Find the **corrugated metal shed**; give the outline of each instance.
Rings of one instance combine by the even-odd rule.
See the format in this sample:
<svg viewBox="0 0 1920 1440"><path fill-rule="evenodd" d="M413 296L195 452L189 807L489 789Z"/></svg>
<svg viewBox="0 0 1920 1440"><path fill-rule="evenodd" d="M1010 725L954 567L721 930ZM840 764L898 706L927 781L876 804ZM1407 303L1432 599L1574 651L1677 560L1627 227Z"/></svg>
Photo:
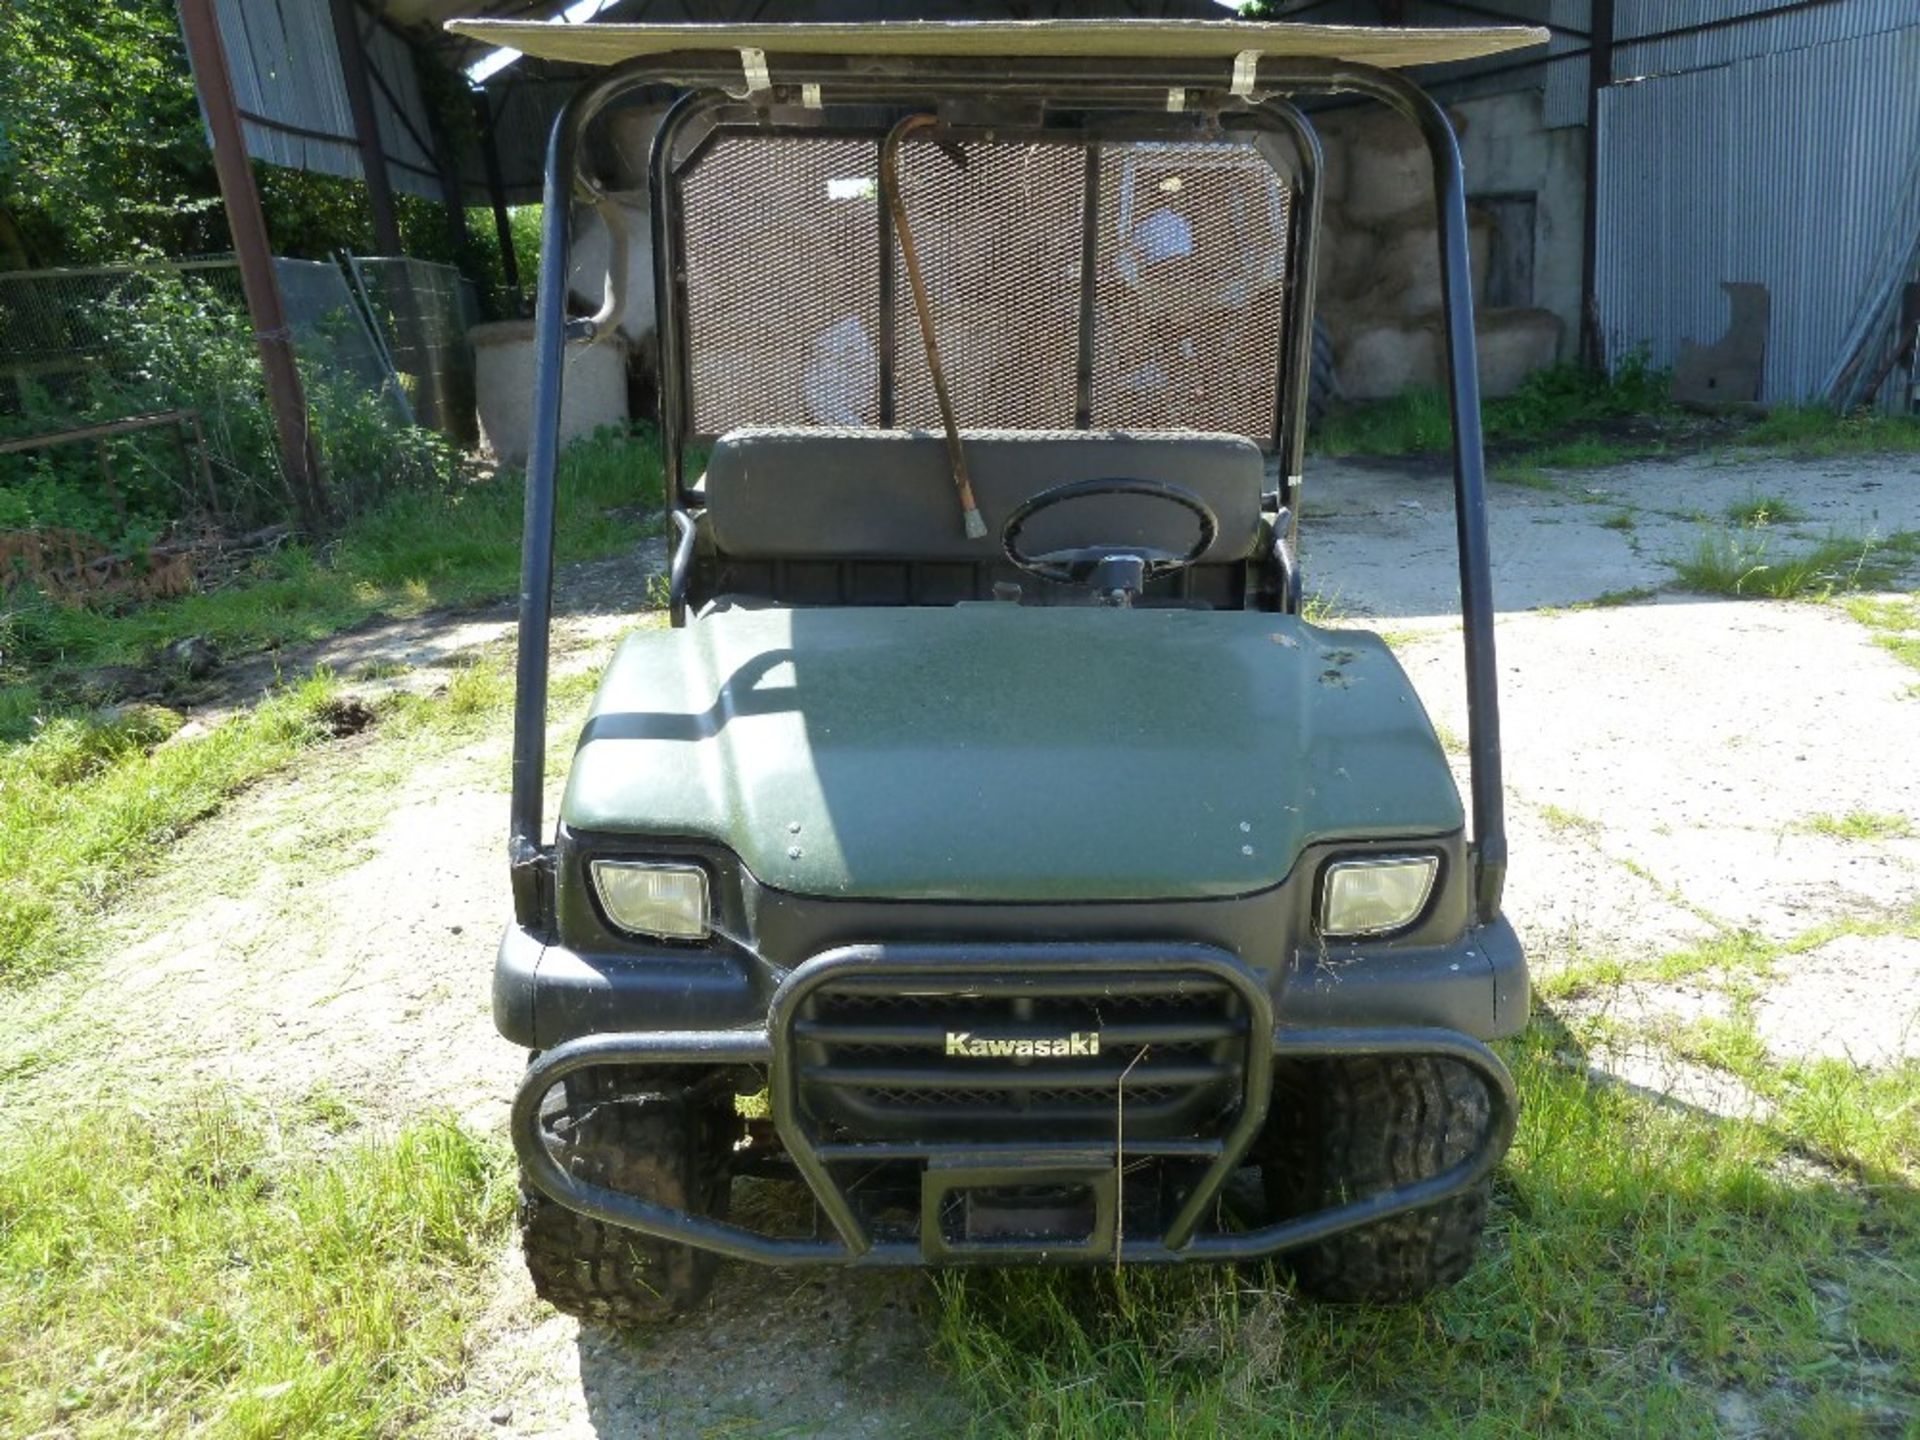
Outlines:
<svg viewBox="0 0 1920 1440"><path fill-rule="evenodd" d="M1683 338L1709 344L1721 335L1727 319L1721 281L1759 282L1771 290L1772 316L1763 399L1772 402L1817 398L1842 360L1845 341L1895 275L1920 224L1920 22L1908 4L1908 24L1897 31L1830 42L1607 89L1601 94L1596 295L1610 360L1644 343L1657 364L1673 364Z"/></svg>
<svg viewBox="0 0 1920 1440"><path fill-rule="evenodd" d="M1920 21L1918 0L1828 0L1808 6L1801 0L1695 0L1680 17L1670 0L1617 0L1614 75L1619 80L1679 73L1827 43L1884 34ZM1910 82L1920 88L1920 74Z"/></svg>
<svg viewBox="0 0 1920 1440"><path fill-rule="evenodd" d="M236 100L243 113L249 154L268 163L358 179L363 173L328 0L215 0ZM394 188L437 199L441 193L438 173L425 142L431 133L411 54L404 39L384 27L373 26L367 40L368 62L377 77L373 102Z"/></svg>

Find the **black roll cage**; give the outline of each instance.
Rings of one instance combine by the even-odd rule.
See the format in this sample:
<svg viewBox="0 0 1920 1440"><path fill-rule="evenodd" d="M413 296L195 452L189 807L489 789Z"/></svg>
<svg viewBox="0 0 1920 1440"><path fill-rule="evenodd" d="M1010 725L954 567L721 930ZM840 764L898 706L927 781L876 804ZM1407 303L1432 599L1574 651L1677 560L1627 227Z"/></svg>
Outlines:
<svg viewBox="0 0 1920 1440"><path fill-rule="evenodd" d="M1174 91L1193 109L1224 116L1262 116L1296 140L1306 204L1296 207L1289 264L1295 277L1279 387L1282 502L1296 527L1312 355L1315 250L1321 209L1321 151L1312 126L1291 98L1358 94L1378 101L1415 124L1426 140L1434 171L1453 447L1453 479L1468 710L1474 901L1478 921L1490 924L1499 913L1506 858L1484 467L1464 183L1456 137L1443 109L1414 82L1397 72L1339 60L1275 57L1263 60L1252 92L1229 91L1218 60L779 56L777 84L743 94L741 55L729 50L653 56L621 66L577 91L557 117L549 137L543 195L542 260L537 292L533 426L527 462L516 676L509 852L516 923L534 934L552 934L554 850L543 838L544 780L560 408L567 339L592 333L591 322L569 320L570 214L581 144L590 124L613 102L647 86L685 89L659 127L650 162L656 306L661 358L661 431L675 536L673 571L682 577L692 554L694 530L681 490L688 407L677 319L669 162L677 133L701 108L740 103L801 105L804 87L817 86L835 102L924 103L928 95L988 96L1151 113L1165 110Z"/></svg>

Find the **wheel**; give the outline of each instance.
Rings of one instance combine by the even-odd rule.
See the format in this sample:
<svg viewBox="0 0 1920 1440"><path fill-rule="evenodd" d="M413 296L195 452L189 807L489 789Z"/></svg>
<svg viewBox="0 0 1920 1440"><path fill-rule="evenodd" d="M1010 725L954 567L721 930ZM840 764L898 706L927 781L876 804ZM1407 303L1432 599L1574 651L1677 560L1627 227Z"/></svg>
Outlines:
<svg viewBox="0 0 1920 1440"><path fill-rule="evenodd" d="M1307 411L1309 425L1317 425L1333 402L1340 398L1334 365L1334 353L1332 339L1323 319L1316 317L1314 324Z"/></svg>
<svg viewBox="0 0 1920 1440"><path fill-rule="evenodd" d="M1301 1063L1277 1078L1261 1166L1269 1209L1276 1218L1304 1214L1442 1172L1471 1153L1487 1134L1491 1112L1485 1083L1458 1062L1428 1057L1387 1057ZM1488 1185L1483 1183L1451 1199L1302 1247L1284 1257L1304 1293L1335 1302L1382 1303L1410 1300L1460 1280L1476 1256L1487 1209Z"/></svg>
<svg viewBox="0 0 1920 1440"><path fill-rule="evenodd" d="M688 1086L689 1077L670 1072L601 1067L576 1074L559 1086L541 1115L542 1128L562 1167L580 1179L642 1198L715 1218L726 1216L730 1181L727 1165L738 1127L729 1089L713 1094ZM711 1252L653 1239L597 1220L556 1203L528 1184L522 1173L519 1218L524 1257L538 1295L565 1313L621 1327L666 1319L697 1304L708 1293L720 1258Z"/></svg>

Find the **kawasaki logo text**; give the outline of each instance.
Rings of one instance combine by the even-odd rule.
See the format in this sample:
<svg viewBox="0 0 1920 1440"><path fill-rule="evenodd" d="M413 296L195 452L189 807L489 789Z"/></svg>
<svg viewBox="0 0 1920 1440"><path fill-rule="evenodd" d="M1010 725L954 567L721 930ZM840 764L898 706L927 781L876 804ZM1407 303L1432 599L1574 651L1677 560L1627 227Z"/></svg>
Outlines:
<svg viewBox="0 0 1920 1440"><path fill-rule="evenodd" d="M1099 1056L1101 1037L1098 1031L1072 1032L1063 1036L1044 1038L1002 1038L979 1036L967 1031L947 1031L945 1037L945 1055L973 1058L1054 1058Z"/></svg>

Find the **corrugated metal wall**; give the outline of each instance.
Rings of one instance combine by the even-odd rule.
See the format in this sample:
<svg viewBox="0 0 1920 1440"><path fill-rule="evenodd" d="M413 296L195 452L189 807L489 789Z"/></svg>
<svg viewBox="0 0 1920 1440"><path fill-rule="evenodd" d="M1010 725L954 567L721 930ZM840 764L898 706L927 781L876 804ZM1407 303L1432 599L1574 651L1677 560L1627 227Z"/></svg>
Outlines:
<svg viewBox="0 0 1920 1440"><path fill-rule="evenodd" d="M284 126L245 122L249 154L268 163L359 179L362 171L328 0L215 0L235 94L240 109ZM368 58L393 100L375 83L374 104L394 188L437 200L442 194L432 155L414 138L431 136L411 54L402 39L383 27L376 27L368 41Z"/></svg>
<svg viewBox="0 0 1920 1440"><path fill-rule="evenodd" d="M1920 17L1920 4L1914 0L1833 0L1810 6L1797 5L1796 0L1694 0L1680 16L1670 0L1616 0L1614 75L1619 80L1679 73L1807 47L1880 34L1914 24ZM1688 26L1688 33L1660 39L1661 33ZM1920 75L1912 83L1920 88Z"/></svg>
<svg viewBox="0 0 1920 1440"><path fill-rule="evenodd" d="M1601 95L1596 297L1610 360L1644 343L1657 364L1673 364L1683 339L1712 343L1728 322L1721 281L1761 282L1770 288L1772 313L1763 399L1772 402L1818 398L1842 359L1845 341L1903 263L1920 222L1920 19L1911 0L1902 0L1904 27L1610 87ZM1880 7L1875 0L1802 12L1846 11L1858 22ZM1738 31L1707 32L1730 46ZM1742 0L1718 0L1729 11Z"/></svg>

